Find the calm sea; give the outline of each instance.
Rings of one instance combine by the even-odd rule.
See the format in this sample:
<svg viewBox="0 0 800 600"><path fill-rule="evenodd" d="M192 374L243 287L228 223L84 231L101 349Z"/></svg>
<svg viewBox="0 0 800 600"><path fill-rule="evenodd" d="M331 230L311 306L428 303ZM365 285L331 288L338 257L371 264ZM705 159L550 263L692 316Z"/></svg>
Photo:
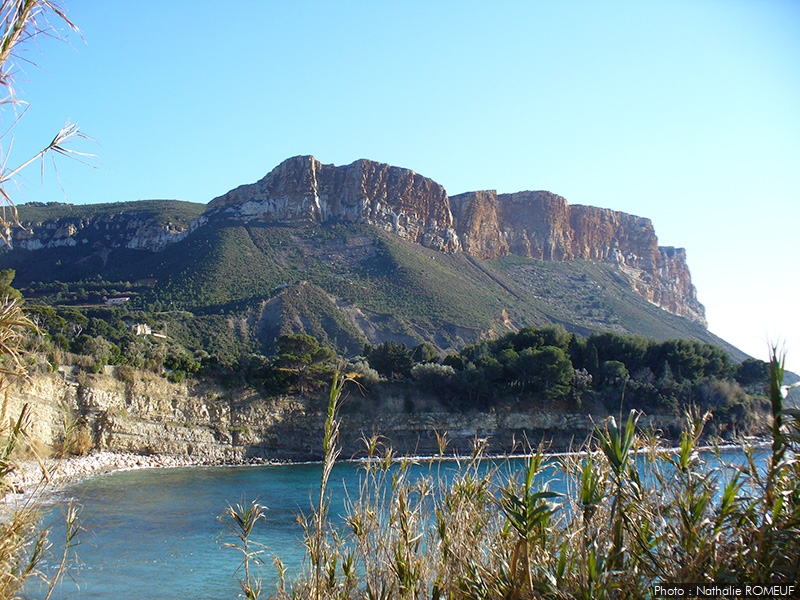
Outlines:
<svg viewBox="0 0 800 600"><path fill-rule="evenodd" d="M265 558L268 564L260 570L266 594L274 592L277 575L271 561L274 552L289 566L288 577L299 571L303 555L296 518L299 513L309 514L312 499L317 495L321 468L318 463L275 466L138 470L94 477L65 492L57 501L49 517L51 521L59 516L67 499L74 498L82 505L85 531L77 548L78 563L55 591L54 598L102 599L147 598L152 600L182 598L218 600L237 597L239 590L235 573L241 562L241 554L222 545L232 539L217 520L228 504L256 499L268 507L267 520L259 524L254 540L269 548ZM331 477L332 515L344 515L344 487L352 494L357 491L362 470L358 463L338 463ZM520 459L504 461L503 471L523 470L524 462ZM54 551L58 552L58 541L63 535L63 526L57 523L53 532ZM32 598L43 598L45 593L33 586L27 591ZM551 490L564 491L564 481L551 481ZM742 455L733 450L725 456L725 460L735 460ZM438 467L446 471L456 469L455 463L447 462ZM431 467L424 463L415 469L427 473Z"/></svg>

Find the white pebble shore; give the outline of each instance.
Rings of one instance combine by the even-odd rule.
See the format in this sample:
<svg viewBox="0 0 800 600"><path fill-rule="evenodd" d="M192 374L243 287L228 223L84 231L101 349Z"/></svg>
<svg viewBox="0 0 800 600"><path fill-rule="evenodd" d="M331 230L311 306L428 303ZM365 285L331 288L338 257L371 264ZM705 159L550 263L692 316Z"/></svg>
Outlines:
<svg viewBox="0 0 800 600"><path fill-rule="evenodd" d="M37 490L47 491L51 492L91 476L134 469L167 468L175 468L199 466L219 466L226 464L207 457L180 456L174 455L140 455L136 454L101 451L84 456L59 459L46 459L43 463L47 473L45 478L41 465L36 461L32 460L19 463L14 471L5 478L7 482L17 494L24 494ZM253 461L245 464L268 464L268 461Z"/></svg>

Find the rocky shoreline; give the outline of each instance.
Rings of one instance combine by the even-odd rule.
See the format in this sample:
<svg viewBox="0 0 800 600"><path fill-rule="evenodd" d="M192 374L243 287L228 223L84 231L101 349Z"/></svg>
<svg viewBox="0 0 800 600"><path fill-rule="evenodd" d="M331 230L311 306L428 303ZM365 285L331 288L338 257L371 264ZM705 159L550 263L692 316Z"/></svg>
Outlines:
<svg viewBox="0 0 800 600"><path fill-rule="evenodd" d="M5 478L16 495L28 496L37 494L48 494L91 477L123 471L138 469L148 469L270 465L290 463L294 461L251 458L243 460L222 460L205 456L153 454L148 455L120 452L98 451L87 455L57 459L46 459L43 463L48 475L43 474L42 465L33 460L20 462L15 470ZM741 448L743 443L759 448L769 448L769 439L756 437L736 443L722 444L721 449ZM668 452L677 452L676 446L662 449ZM712 450L713 446L703 445L698 450ZM553 452L554 456L570 452ZM431 457L415 456L416 460ZM514 455L521 457L525 454Z"/></svg>
<svg viewBox="0 0 800 600"><path fill-rule="evenodd" d="M83 456L44 460L41 464L34 460L30 460L18 463L16 469L5 478L16 495L27 495L33 493L50 493L93 476L136 469L179 468L205 466L237 466L267 464L276 464L277 461L254 459L240 462L220 461L207 457L184 455L142 455L130 453L100 451Z"/></svg>

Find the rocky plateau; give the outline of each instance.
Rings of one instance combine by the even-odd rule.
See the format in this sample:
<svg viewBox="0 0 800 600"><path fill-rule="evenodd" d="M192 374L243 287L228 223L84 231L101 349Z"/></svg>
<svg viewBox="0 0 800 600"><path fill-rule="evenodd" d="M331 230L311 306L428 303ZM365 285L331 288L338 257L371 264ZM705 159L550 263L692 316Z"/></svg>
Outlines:
<svg viewBox="0 0 800 600"><path fill-rule="evenodd" d="M204 212L187 222L152 223L142 211L110 211L87 218L68 216L23 223L24 228L14 230L10 238L14 249L27 251L64 246L88 245L98 248L126 248L160 252L208 224L221 220L254 221L307 228L330 222L368 223L425 247L449 253L462 252L481 260L515 255L548 261L595 260L613 264L626 276L632 289L658 307L706 325L704 308L697 299L684 249L660 246L650 219L598 207L571 205L562 197L546 191L526 191L502 195L493 190L472 192L450 196L440 184L411 170L363 159L342 167L321 163L311 155L288 158L257 183L240 186L209 202Z"/></svg>

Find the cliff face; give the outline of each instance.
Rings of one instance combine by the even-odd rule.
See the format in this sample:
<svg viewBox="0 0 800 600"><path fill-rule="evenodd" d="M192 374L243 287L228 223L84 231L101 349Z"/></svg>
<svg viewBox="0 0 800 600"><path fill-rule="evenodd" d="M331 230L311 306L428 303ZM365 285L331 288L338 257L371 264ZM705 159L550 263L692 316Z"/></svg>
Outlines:
<svg viewBox="0 0 800 600"><path fill-rule="evenodd" d="M334 220L371 223L411 241L439 250L452 251L461 249L453 227L447 193L441 185L410 170L362 159L346 166L323 165L312 156L301 156L286 160L256 184L241 186L210 202L206 213L209 217L224 216L246 220L258 220L296 225L314 225Z"/></svg>
<svg viewBox="0 0 800 600"><path fill-rule="evenodd" d="M21 227L10 227L7 236L11 249L34 250L49 248L83 246L108 249L117 248L158 251L183 239L207 221L201 214L192 219L178 218L164 222L154 218L152 210L131 208L132 203L128 203L115 210L111 204L108 210L96 210L86 214L63 214L70 205L58 205L51 210L55 215L47 219L25 220L26 206L20 207Z"/></svg>
<svg viewBox="0 0 800 600"><path fill-rule="evenodd" d="M332 220L369 222L413 242L442 251L462 251L481 259L492 259L511 254L548 261L601 260L616 264L629 277L632 288L653 303L671 312L705 324L704 308L697 300L683 249L660 248L651 220L611 210L581 205L570 206L563 197L544 191L498 194L494 191L481 191L449 196L439 184L412 171L362 159L346 166L323 165L310 155L287 159L256 184L241 186L212 201L205 214L210 218L223 217L301 225L313 225Z"/></svg>
<svg viewBox="0 0 800 600"><path fill-rule="evenodd" d="M83 245L105 256L111 248L161 250L181 240L212 220L257 221L307 227L333 221L369 223L422 246L446 252L463 252L480 259L494 259L511 254L548 261L599 260L614 264L625 274L632 288L651 302L675 314L706 324L703 307L697 300L683 249L660 248L651 220L602 208L568 204L563 197L544 191L526 191L509 194L481 191L449 196L441 185L412 171L368 160L359 160L345 166L326 165L307 155L285 160L257 183L240 186L210 202L202 214L194 207L172 201L171 211L140 209L141 202L104 206L103 210L69 212L68 208L38 210L26 209L40 216L23 223L26 229L12 229L10 238L13 248L29 250Z"/></svg>
<svg viewBox="0 0 800 600"><path fill-rule="evenodd" d="M698 302L683 248L660 247L650 219L601 208L579 205L570 206L564 198L547 192L521 192L513 194L498 194L492 191L466 193L450 198L457 230L465 252L482 259L490 259L512 254L543 260L560 261L579 259L606 261L616 265L627 275L633 289L651 302L675 314L706 324L703 305Z"/></svg>
<svg viewBox="0 0 800 600"><path fill-rule="evenodd" d="M17 415L25 402L31 407L31 421L28 431L34 440L57 449L63 444L65 420L77 423L89 436L92 449L148 455L190 456L202 463L238 463L253 458L276 460L308 460L321 458L326 406L325 399L289 397L264 399L251 390L230 391L205 384L174 384L156 376L136 376L133 382L123 383L114 377L114 367L106 367L107 374L83 375L79 384L68 366L58 374L37 375L20 387L10 388L8 414ZM412 397L419 410L409 415L404 407L410 399L406 391L399 397L363 398L353 394L343 415L340 439L343 456L354 456L364 451L363 432L372 432L385 436L396 452L436 455L439 449L435 432L448 432L449 450L470 455L475 438L489 438L489 451L500 454L519 451L518 441L524 439L553 441L552 450L566 450L574 440L586 438L606 414L573 413L516 403L484 413L446 412L433 398ZM676 429L680 420L669 416L643 417L639 425L666 430Z"/></svg>
<svg viewBox="0 0 800 600"><path fill-rule="evenodd" d="M450 198L457 232L465 252L482 259L490 259L512 254L543 260L560 261L579 259L608 261L616 265L627 275L634 290L653 303L675 314L706 324L703 305L698 302L683 248L659 247L652 223L649 219L601 208L580 205L570 206L562 197L543 191L498 195L494 190L457 195Z"/></svg>
<svg viewBox="0 0 800 600"><path fill-rule="evenodd" d="M687 317L700 322L705 326L707 325L704 315L704 306L697 300L695 287L691 284L691 277L687 262L685 249L672 247L660 247L656 265L658 276L656 280L658 284L653 291L653 297L649 299L655 304L664 308L674 314Z"/></svg>

